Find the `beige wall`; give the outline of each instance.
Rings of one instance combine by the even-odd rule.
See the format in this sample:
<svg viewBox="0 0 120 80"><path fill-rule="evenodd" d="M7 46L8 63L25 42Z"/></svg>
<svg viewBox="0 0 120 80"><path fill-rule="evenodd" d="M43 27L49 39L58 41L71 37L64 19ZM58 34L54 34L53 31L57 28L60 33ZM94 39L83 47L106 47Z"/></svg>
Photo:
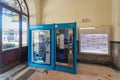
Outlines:
<svg viewBox="0 0 120 80"><path fill-rule="evenodd" d="M118 0L118 15L119 25L120 27L120 0Z"/></svg>
<svg viewBox="0 0 120 80"><path fill-rule="evenodd" d="M101 25L111 25L112 23L112 0L44 0L43 13L43 21L41 22L46 23L52 23L67 22L71 22L76 21L78 23L78 27L83 26ZM84 19L87 18L91 21L87 22L82 22L82 19Z"/></svg>
<svg viewBox="0 0 120 80"><path fill-rule="evenodd" d="M33 0L35 1L36 13L37 17L36 15L36 23L38 24L42 23L42 0Z"/></svg>
<svg viewBox="0 0 120 80"><path fill-rule="evenodd" d="M26 0L29 10L30 22L30 24L35 24L36 23L36 19L35 14L36 16L35 4L33 0L29 1L31 0Z"/></svg>
<svg viewBox="0 0 120 80"><path fill-rule="evenodd" d="M119 28L120 26L120 0L118 0L118 16Z"/></svg>
<svg viewBox="0 0 120 80"><path fill-rule="evenodd" d="M29 8L30 18L30 24L38 24L42 23L42 0L26 0L27 4Z"/></svg>
<svg viewBox="0 0 120 80"><path fill-rule="evenodd" d="M120 14L119 16L120 10L120 0L112 0L112 26L113 24L112 31L113 31L112 34L113 35L112 40L115 41L120 41L120 23L119 25L120 21L119 23L120 19Z"/></svg>
<svg viewBox="0 0 120 80"><path fill-rule="evenodd" d="M42 23L54 23L71 22L77 22L77 26L78 28L82 26L93 26L108 25L112 25L112 0L44 0L43 11L43 16Z"/></svg>
<svg viewBox="0 0 120 80"><path fill-rule="evenodd" d="M31 17L30 20L31 24L49 23L53 23L70 22L77 22L77 27L86 26L91 26L108 25L112 25L111 30L111 39L109 40L116 41L120 41L120 0L26 0L29 1L28 6L29 4L30 16ZM83 20L85 20L87 19L89 21L83 22ZM42 2L43 1L45 2Z"/></svg>

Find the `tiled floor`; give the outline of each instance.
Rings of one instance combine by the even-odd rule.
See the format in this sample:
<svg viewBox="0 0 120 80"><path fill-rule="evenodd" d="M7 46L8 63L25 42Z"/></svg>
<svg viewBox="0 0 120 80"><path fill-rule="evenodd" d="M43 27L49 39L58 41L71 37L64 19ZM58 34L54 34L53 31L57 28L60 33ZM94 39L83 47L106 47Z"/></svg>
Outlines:
<svg viewBox="0 0 120 80"><path fill-rule="evenodd" d="M53 71L49 71L49 74L43 74L42 71L44 70L40 69L38 70L40 71L36 71L28 80L35 80L33 79L38 80L120 80L120 72L117 71L111 68L103 66L97 65L87 64L79 63L78 66L78 70L77 74L73 75L75 74L64 73L66 72L55 71L51 70Z"/></svg>
<svg viewBox="0 0 120 80"><path fill-rule="evenodd" d="M79 63L77 68L78 68L77 72L78 70L77 74L73 75L75 74L71 74L63 72L58 71L50 70L48 74L44 73L42 73L44 69L37 69L38 70L34 73L33 74L30 78L29 76L29 80L120 80L120 71L115 70L109 67L98 65L93 64L89 64ZM8 75L5 75L5 72L4 75L5 76L7 76L11 79L5 79L8 80L15 80L21 76L23 74L29 69L33 69L32 67L28 67L26 68L14 76L11 77L9 74L9 71L8 72L7 71ZM16 71L18 67L19 69L20 67L19 65L17 68L16 66ZM10 72L10 73L14 72L14 70ZM4 79L0 79L1 80L6 80ZM35 69L37 68L33 68Z"/></svg>
<svg viewBox="0 0 120 80"><path fill-rule="evenodd" d="M6 72L2 74L0 74L0 80L10 80L8 79L16 75L17 74L19 74L19 72L26 68L27 68L27 63L22 63L24 64L21 64L17 66Z"/></svg>

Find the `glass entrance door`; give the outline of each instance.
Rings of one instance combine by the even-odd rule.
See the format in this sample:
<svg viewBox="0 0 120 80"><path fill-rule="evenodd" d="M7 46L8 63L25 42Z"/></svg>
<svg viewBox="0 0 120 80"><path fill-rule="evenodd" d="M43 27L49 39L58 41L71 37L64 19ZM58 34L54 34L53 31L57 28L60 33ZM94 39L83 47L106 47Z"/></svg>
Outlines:
<svg viewBox="0 0 120 80"><path fill-rule="evenodd" d="M2 51L8 50L12 49L19 48L20 44L19 46L20 40L18 39L20 39L19 35L20 37L19 26L19 14L9 10L5 8L2 8Z"/></svg>

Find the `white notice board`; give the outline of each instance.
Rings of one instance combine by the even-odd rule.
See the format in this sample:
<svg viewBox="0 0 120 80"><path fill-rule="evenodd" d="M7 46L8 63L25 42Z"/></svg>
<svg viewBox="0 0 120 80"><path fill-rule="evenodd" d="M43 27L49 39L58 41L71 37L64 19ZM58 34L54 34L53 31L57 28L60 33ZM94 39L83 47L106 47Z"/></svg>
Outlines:
<svg viewBox="0 0 120 80"><path fill-rule="evenodd" d="M90 54L88 53L99 54L109 54L109 35L110 31L109 27L91 27L93 28L89 27L82 27L81 29L80 27L79 36L79 49L80 53L87 53Z"/></svg>
<svg viewBox="0 0 120 80"><path fill-rule="evenodd" d="M104 53L102 54L106 53L104 54L108 53L108 34L81 34L80 37L80 51L82 52L95 53Z"/></svg>
<svg viewBox="0 0 120 80"><path fill-rule="evenodd" d="M80 52L93 53L95 53L100 54L98 53L103 54L108 54L108 48L109 50L108 43L108 34L80 34Z"/></svg>

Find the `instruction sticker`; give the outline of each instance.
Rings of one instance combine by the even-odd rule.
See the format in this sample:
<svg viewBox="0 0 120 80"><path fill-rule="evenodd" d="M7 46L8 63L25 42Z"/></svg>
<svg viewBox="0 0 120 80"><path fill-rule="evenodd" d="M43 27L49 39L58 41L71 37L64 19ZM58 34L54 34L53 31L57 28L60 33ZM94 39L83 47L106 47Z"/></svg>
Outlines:
<svg viewBox="0 0 120 80"><path fill-rule="evenodd" d="M64 49L64 34L60 34L60 49Z"/></svg>

